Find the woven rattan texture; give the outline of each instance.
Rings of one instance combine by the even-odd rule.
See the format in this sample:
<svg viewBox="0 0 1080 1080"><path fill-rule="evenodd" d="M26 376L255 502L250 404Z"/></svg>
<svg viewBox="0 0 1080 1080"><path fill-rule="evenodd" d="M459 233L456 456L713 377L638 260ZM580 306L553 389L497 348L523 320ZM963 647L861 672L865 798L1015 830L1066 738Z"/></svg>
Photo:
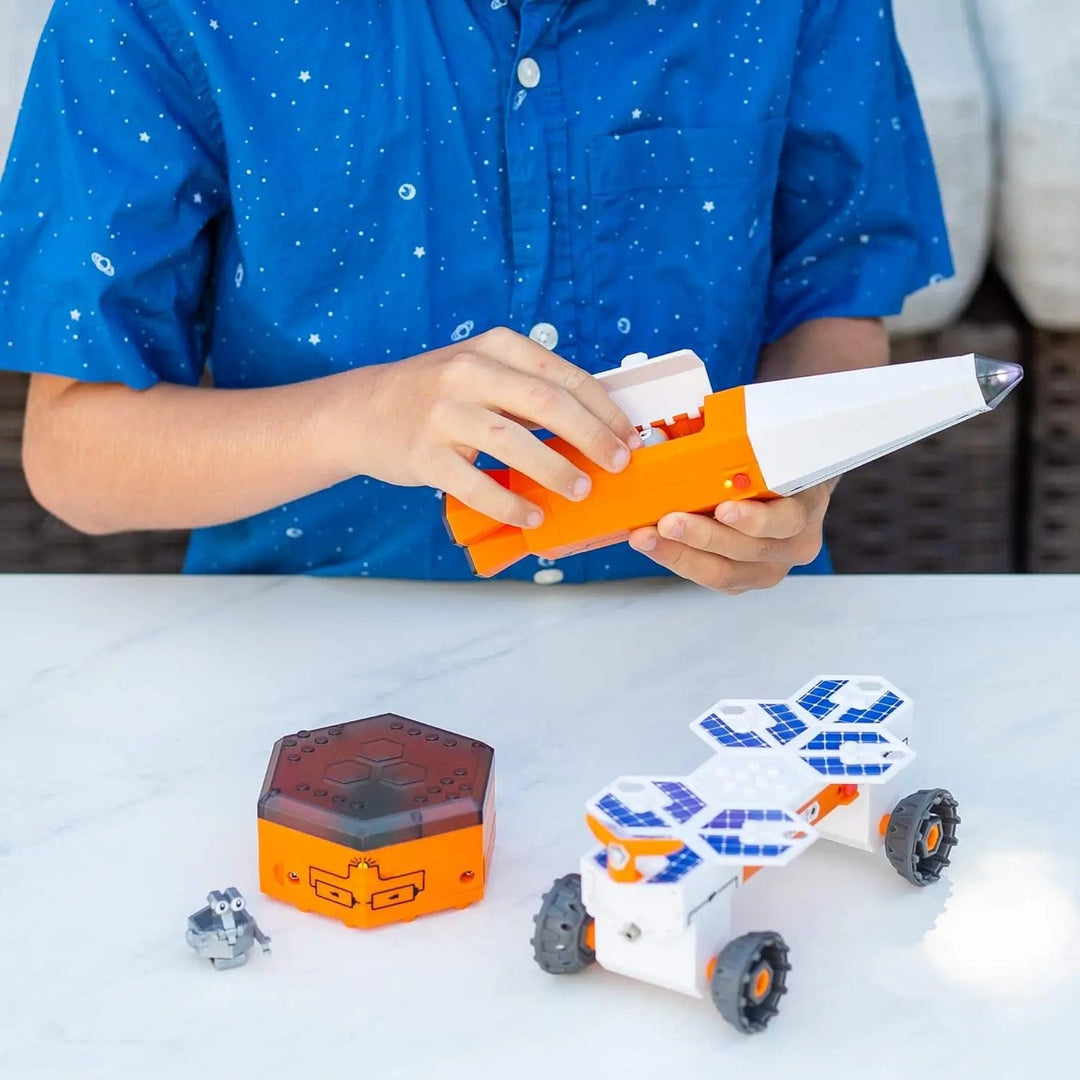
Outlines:
<svg viewBox="0 0 1080 1080"><path fill-rule="evenodd" d="M1080 333L1036 331L1033 336L1032 353L1027 369L1033 398L1030 425L1026 480L1030 505L1027 521L1027 569L1033 572L1080 572Z"/></svg>
<svg viewBox="0 0 1080 1080"><path fill-rule="evenodd" d="M825 523L836 571L854 573L1010 572L1018 568L1015 513L1021 399L1015 391L997 410L972 419L846 474L837 488ZM973 352L1004 360L1020 361L1021 335L1011 324L960 324L941 333L896 339L892 344L893 363Z"/></svg>

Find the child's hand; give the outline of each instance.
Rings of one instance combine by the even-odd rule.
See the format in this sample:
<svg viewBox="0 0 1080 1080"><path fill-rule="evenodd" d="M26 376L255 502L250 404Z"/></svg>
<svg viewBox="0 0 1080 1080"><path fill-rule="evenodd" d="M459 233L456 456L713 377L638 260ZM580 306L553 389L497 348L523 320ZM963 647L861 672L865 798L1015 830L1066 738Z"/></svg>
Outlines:
<svg viewBox="0 0 1080 1080"><path fill-rule="evenodd" d="M526 337L504 328L496 328L459 345L443 348L375 369L357 370L358 385L371 395L363 401L364 416L352 415L351 425L372 425L372 444L365 447L363 465L354 470L400 486L432 486L453 495L472 508L502 522L523 527L536 527L543 518L538 507L496 483L473 464L482 451L559 494L579 502L591 489L588 477L529 430L543 427L566 440L602 468L617 473L629 463L630 449L641 445L635 429L596 379Z"/></svg>
<svg viewBox="0 0 1080 1080"><path fill-rule="evenodd" d="M836 481L829 481L789 497L766 501L749 500L719 504L713 517L697 514L668 514L656 526L636 530L629 538L630 545L680 576L717 591L733 594L777 585L795 565L809 564L821 550L823 539L823 520Z"/></svg>

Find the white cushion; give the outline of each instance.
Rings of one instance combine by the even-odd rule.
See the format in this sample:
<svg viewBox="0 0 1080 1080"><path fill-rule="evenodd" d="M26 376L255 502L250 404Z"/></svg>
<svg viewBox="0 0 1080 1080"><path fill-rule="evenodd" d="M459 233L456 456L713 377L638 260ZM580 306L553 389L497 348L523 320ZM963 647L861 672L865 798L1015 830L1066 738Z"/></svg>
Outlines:
<svg viewBox="0 0 1080 1080"><path fill-rule="evenodd" d="M976 28L963 0L895 0L895 14L899 38L914 80L936 164L956 272L956 277L924 288L909 298L901 315L888 321L891 332L915 334L938 331L953 321L966 306L983 276L988 258L992 228L993 154L991 93L988 77L977 45Z"/></svg>
<svg viewBox="0 0 1080 1080"><path fill-rule="evenodd" d="M1080 17L1074 0L976 0L1000 118L1001 170L1000 206L996 230L996 262L1028 317L1041 328L1067 330L1080 329L1080 62Z"/></svg>

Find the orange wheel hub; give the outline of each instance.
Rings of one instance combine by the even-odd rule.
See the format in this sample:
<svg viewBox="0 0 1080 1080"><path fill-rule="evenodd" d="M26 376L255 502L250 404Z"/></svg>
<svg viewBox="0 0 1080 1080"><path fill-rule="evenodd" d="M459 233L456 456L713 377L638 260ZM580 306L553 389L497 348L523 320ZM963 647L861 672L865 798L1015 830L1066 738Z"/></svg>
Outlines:
<svg viewBox="0 0 1080 1080"><path fill-rule="evenodd" d="M754 1002L759 1002L764 999L772 985L772 974L768 965L762 965L754 975L751 982L751 991Z"/></svg>

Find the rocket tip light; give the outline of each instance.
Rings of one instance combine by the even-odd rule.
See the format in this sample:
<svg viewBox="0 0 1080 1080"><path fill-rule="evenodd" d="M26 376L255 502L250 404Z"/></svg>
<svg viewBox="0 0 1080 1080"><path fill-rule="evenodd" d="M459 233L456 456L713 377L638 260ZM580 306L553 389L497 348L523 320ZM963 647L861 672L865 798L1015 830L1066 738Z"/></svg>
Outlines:
<svg viewBox="0 0 1080 1080"><path fill-rule="evenodd" d="M976 355L975 360L976 377L985 402L989 409L995 409L1023 378L1023 369L1018 364Z"/></svg>

